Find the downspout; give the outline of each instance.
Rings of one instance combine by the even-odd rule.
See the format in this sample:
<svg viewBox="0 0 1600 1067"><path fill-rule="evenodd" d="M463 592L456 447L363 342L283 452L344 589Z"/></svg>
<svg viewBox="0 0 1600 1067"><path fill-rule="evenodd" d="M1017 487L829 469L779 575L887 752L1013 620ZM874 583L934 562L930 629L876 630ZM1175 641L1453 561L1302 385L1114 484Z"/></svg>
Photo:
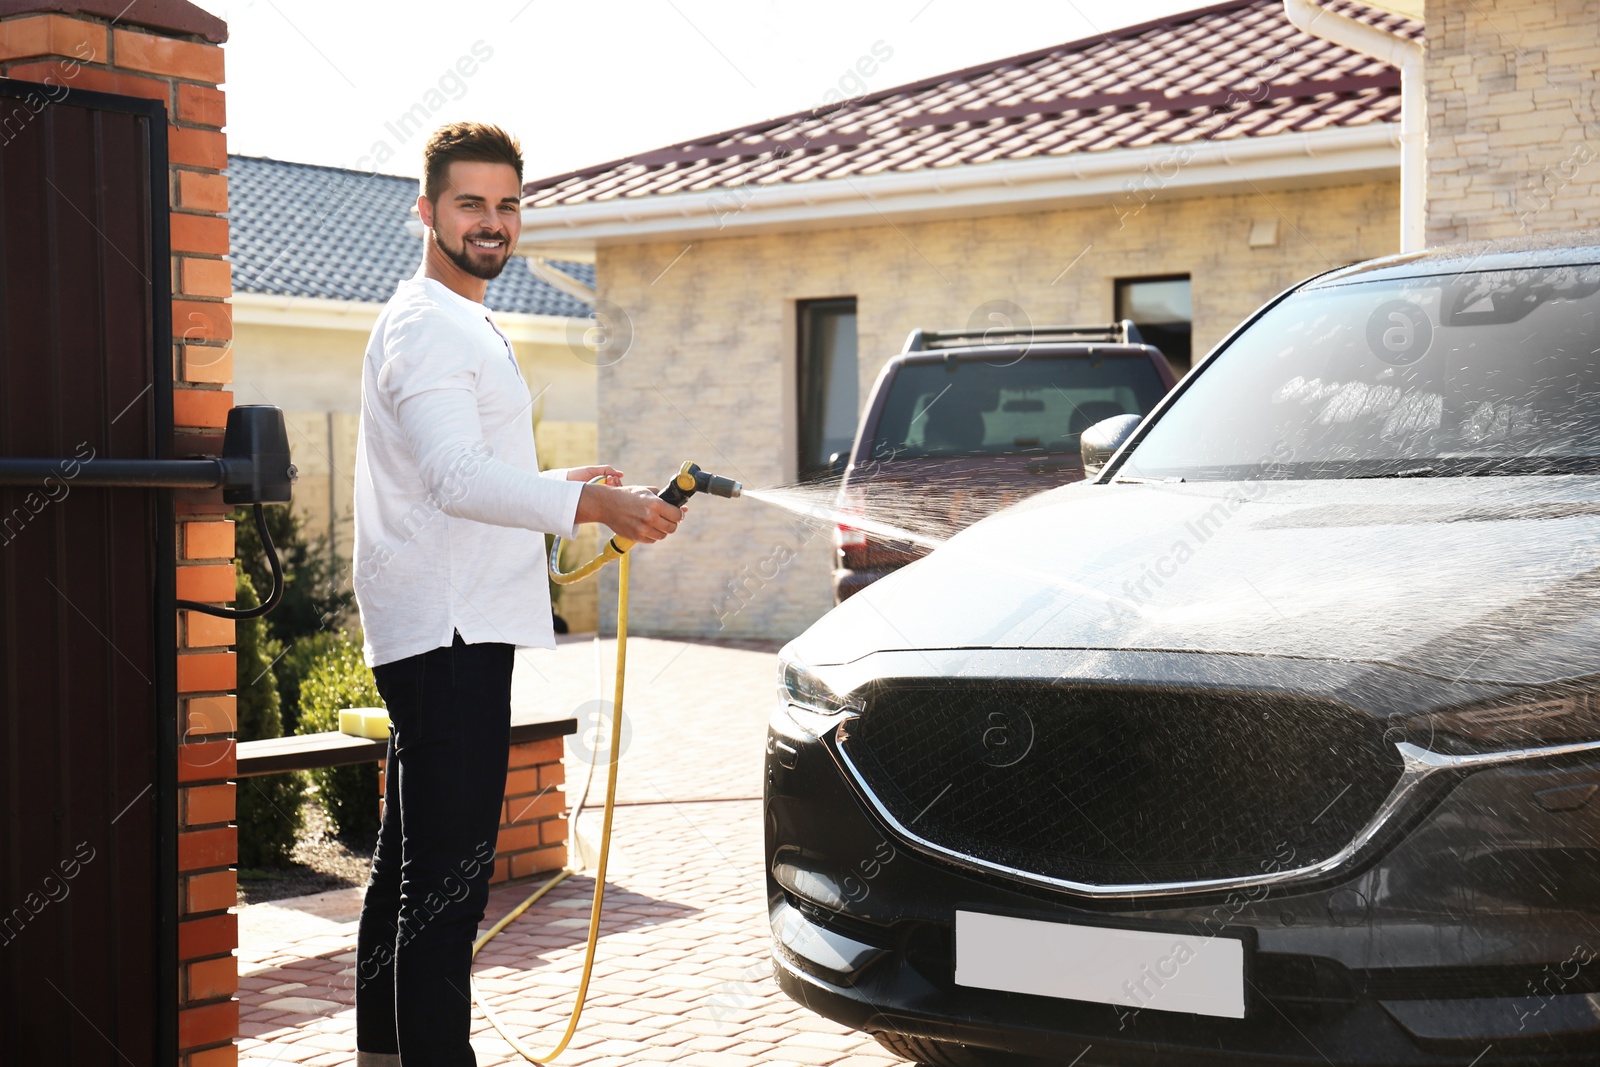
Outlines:
<svg viewBox="0 0 1600 1067"><path fill-rule="evenodd" d="M523 256L530 272L538 279L566 294L593 306L597 299L595 290L579 279L560 270L542 256Z"/></svg>
<svg viewBox="0 0 1600 1067"><path fill-rule="evenodd" d="M1426 244L1425 215L1425 92L1422 44L1396 35L1322 7L1311 0L1284 0L1284 11L1291 24L1302 32L1343 46L1398 68L1402 79L1401 152L1401 252L1420 251Z"/></svg>

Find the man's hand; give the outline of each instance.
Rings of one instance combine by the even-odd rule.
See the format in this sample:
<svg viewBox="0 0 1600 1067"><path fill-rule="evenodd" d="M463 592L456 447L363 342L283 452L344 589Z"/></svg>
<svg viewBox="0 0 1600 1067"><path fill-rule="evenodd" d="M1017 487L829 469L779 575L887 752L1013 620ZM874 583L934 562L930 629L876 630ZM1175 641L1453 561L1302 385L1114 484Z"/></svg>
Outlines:
<svg viewBox="0 0 1600 1067"><path fill-rule="evenodd" d="M596 478L604 477L604 484L610 486L621 486L623 472L609 465L595 465L568 469L567 480L582 481L587 482Z"/></svg>
<svg viewBox="0 0 1600 1067"><path fill-rule="evenodd" d="M645 486L627 486L617 487L597 483L583 485L576 516L577 523L599 522L607 526L620 536L641 543L654 543L674 532L688 508L674 507L659 498L657 489ZM607 468L594 468L596 477Z"/></svg>

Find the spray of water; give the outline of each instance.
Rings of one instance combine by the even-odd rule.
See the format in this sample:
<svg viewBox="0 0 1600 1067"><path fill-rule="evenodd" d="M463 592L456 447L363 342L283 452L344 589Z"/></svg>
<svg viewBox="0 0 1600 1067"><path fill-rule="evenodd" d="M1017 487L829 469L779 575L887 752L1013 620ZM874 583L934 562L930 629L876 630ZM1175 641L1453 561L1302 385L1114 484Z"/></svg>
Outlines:
<svg viewBox="0 0 1600 1067"><path fill-rule="evenodd" d="M819 527L843 524L890 541L898 541L930 549L938 548L959 526L948 516L951 508L947 495L901 490L891 493L875 493L859 507L841 507L835 486L801 484L761 489L745 489L740 495L782 508ZM889 521L891 514L897 521Z"/></svg>

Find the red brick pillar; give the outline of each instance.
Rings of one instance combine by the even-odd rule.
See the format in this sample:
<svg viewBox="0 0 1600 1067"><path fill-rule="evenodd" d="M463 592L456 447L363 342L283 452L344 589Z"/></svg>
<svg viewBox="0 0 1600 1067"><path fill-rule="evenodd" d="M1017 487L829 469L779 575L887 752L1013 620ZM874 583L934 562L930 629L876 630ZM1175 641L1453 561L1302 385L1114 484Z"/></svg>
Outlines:
<svg viewBox="0 0 1600 1067"><path fill-rule="evenodd" d="M499 829L493 883L559 870L566 865L567 820L565 811L563 745L559 737L511 745L501 825Z"/></svg>
<svg viewBox="0 0 1600 1067"><path fill-rule="evenodd" d="M219 216L228 206L224 124L222 21L181 0L0 0L0 75L64 88L115 93L160 101L166 107L171 208L174 456L218 452L232 393L226 389L232 373L228 220ZM179 1042L182 1067L230 1067L237 1063L237 919L227 911L235 901L237 839L234 818L235 655L233 622L180 611L177 686L179 693L179 946L180 968ZM219 491L179 493L177 597L204 602L232 601L234 595L233 532Z"/></svg>
<svg viewBox="0 0 1600 1067"><path fill-rule="evenodd" d="M566 866L568 822L564 787L563 743L560 737L514 743L510 746L506 787L496 845L496 856L491 884L557 871ZM379 809L381 816L387 763L380 759L378 781Z"/></svg>

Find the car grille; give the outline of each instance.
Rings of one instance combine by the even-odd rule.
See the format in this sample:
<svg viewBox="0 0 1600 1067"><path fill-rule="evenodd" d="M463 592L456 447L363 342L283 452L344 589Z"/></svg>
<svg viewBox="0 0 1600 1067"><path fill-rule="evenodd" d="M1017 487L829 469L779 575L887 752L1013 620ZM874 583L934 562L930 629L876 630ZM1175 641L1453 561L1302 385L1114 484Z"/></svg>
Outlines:
<svg viewBox="0 0 1600 1067"><path fill-rule="evenodd" d="M905 829L942 850L1022 872L1091 885L1135 885L1246 877L1316 863L1343 849L1369 820L1400 777L1402 764L1380 721L1333 702L1162 689L1112 689L960 680L938 685L882 685L868 695L861 717L850 722L840 743L861 786Z"/></svg>

